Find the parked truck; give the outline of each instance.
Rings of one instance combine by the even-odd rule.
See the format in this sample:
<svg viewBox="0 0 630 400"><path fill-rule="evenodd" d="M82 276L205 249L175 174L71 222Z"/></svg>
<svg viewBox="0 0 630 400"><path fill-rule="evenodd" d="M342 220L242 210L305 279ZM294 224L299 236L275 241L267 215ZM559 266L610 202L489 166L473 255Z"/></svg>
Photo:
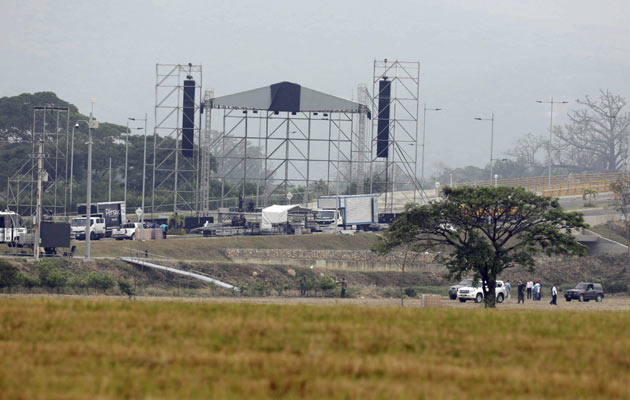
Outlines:
<svg viewBox="0 0 630 400"><path fill-rule="evenodd" d="M329 196L323 196L318 199L318 210L315 215L315 220L319 226L323 228L335 225L344 229L350 229L367 230L372 226L378 224L378 195L374 194L369 194L365 195L351 195Z"/></svg>
<svg viewBox="0 0 630 400"><path fill-rule="evenodd" d="M20 215L12 211L7 210L0 213L0 243L7 243L8 247L20 246L27 234L27 229L24 225Z"/></svg>
<svg viewBox="0 0 630 400"><path fill-rule="evenodd" d="M106 236L106 227L105 220L102 216L98 215L94 215L90 217L90 227L89 234L90 240L97 240ZM71 220L71 238L78 240L84 240L86 237L86 217L79 217Z"/></svg>
<svg viewBox="0 0 630 400"><path fill-rule="evenodd" d="M97 215L101 216L105 221L105 237L111 237L114 229L120 227L127 222L126 217L126 207L124 201L117 201L113 202L99 202L91 204L91 212L92 216ZM86 215L86 206L84 203L78 205L78 214L84 216Z"/></svg>

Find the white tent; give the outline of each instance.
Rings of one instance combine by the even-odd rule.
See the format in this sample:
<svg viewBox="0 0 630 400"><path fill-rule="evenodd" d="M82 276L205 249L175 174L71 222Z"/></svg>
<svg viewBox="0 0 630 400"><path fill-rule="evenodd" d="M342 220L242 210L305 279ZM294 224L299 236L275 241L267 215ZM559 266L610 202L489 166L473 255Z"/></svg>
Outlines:
<svg viewBox="0 0 630 400"><path fill-rule="evenodd" d="M288 222L288 215L291 210L301 212L309 211L305 209L296 204L297 205L273 205L263 209L262 213L261 230L271 230L274 224L280 224Z"/></svg>

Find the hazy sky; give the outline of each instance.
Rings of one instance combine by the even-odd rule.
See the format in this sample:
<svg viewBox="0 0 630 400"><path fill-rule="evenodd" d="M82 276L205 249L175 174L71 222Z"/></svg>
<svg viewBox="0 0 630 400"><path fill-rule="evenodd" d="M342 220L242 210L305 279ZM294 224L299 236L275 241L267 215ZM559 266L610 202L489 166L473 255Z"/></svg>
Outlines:
<svg viewBox="0 0 630 400"><path fill-rule="evenodd" d="M124 124L128 116L140 116L147 111L151 128L155 93L155 63L203 65L203 88L213 88L217 97L285 80L350 99L359 83L371 85L373 60L386 58L421 62L421 102L446 110L427 116L426 176L439 160L452 167L470 165L484 166L489 160L490 124L472 120L495 113L495 157L501 157L523 133L548 134L549 106L535 103L539 99L574 100L588 94L596 97L601 87L630 99L630 2L626 0L460 1L212 1L206 0L24 1L4 0L0 1L0 96L13 96L24 92L53 91L88 114L91 98L95 98L95 116L102 121ZM554 121L563 122L567 111L578 106L574 103L555 108Z"/></svg>

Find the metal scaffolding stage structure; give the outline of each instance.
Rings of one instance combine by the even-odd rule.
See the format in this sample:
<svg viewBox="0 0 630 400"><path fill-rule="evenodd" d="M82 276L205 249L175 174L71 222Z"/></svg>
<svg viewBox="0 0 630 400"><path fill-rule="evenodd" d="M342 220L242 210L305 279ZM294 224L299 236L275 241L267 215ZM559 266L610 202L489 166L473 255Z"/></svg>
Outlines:
<svg viewBox="0 0 630 400"><path fill-rule="evenodd" d="M201 116L202 66L189 64L156 64L156 72L153 157L145 162L152 167L152 187L151 212L157 213L162 212L199 211L199 182L198 175L200 160L199 144L201 129Z"/></svg>
<svg viewBox="0 0 630 400"><path fill-rule="evenodd" d="M384 211L390 213L402 211L394 208L394 204L403 204L407 202L425 202L427 198L416 175L418 151L420 63L386 59L381 61L375 59L373 67L373 109L371 149L380 149L380 151L371 151L369 179L372 193L383 193L384 201ZM405 198L394 198L394 193Z"/></svg>
<svg viewBox="0 0 630 400"><path fill-rule="evenodd" d="M7 208L24 216L35 216L37 200L37 181L38 177L37 156L38 147L41 141L43 148L43 167L45 179L43 183L42 200L43 213L51 215L67 215L68 181L69 122L69 108L46 105L33 107L33 120L31 134L31 152L16 173L8 179L7 192Z"/></svg>
<svg viewBox="0 0 630 400"><path fill-rule="evenodd" d="M215 97L208 93L204 102L205 124L202 147L202 159L206 159L207 170L214 164L214 172L203 176L200 185L202 196L202 213L225 207L249 208L284 202L307 203L319 195L363 192L363 186L357 184L357 171L366 170L370 157L358 158L356 123L368 115L370 111L366 105L330 95L288 82L281 82L276 84L231 95ZM213 159L204 156L206 152L212 155ZM363 164L362 169L357 168L356 163ZM287 199L288 192L292 192L291 199Z"/></svg>

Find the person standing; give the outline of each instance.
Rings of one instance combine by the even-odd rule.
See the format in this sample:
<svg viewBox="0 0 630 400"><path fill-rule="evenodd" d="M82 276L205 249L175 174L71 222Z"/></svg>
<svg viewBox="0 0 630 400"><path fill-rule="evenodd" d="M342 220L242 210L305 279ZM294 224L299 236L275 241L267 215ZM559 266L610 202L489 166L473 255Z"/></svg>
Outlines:
<svg viewBox="0 0 630 400"><path fill-rule="evenodd" d="M552 287L551 291L552 299L550 302L551 305L557 305L557 288L555 283Z"/></svg>
<svg viewBox="0 0 630 400"><path fill-rule="evenodd" d="M162 230L163 235L163 239L166 239L167 237L167 230L168 226L164 223L160 225L160 227Z"/></svg>
<svg viewBox="0 0 630 400"><path fill-rule="evenodd" d="M338 283L341 287L341 298L345 298L346 296L347 282L345 278L342 278Z"/></svg>
<svg viewBox="0 0 630 400"><path fill-rule="evenodd" d="M509 280L507 280L505 285L507 297L507 300L510 300L511 298L511 285Z"/></svg>
<svg viewBox="0 0 630 400"><path fill-rule="evenodd" d="M518 283L517 290L518 298L518 302L516 303L524 303L524 299L525 295L526 284L519 280Z"/></svg>
<svg viewBox="0 0 630 400"><path fill-rule="evenodd" d="M535 301L539 301L540 299L540 286L539 281L536 281L536 282L533 287L533 300Z"/></svg>
<svg viewBox="0 0 630 400"><path fill-rule="evenodd" d="M306 277L303 275L300 279L300 296L304 297L306 294L305 283L306 285Z"/></svg>
<svg viewBox="0 0 630 400"><path fill-rule="evenodd" d="M527 299L530 300L532 299L532 291L534 284L532 280L528 280L526 284L527 294Z"/></svg>

